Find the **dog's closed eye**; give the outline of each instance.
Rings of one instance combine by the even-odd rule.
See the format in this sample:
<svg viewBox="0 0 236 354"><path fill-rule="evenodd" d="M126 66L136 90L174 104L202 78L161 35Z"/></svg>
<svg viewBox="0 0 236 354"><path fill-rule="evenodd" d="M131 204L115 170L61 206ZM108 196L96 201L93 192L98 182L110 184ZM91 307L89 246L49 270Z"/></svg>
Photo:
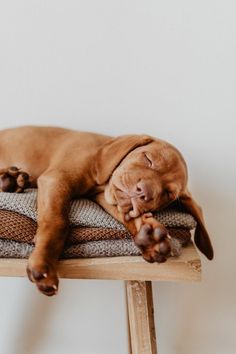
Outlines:
<svg viewBox="0 0 236 354"><path fill-rule="evenodd" d="M147 163L149 167L153 167L153 162L151 158L149 158L151 157L146 154L148 153L143 153L144 156Z"/></svg>

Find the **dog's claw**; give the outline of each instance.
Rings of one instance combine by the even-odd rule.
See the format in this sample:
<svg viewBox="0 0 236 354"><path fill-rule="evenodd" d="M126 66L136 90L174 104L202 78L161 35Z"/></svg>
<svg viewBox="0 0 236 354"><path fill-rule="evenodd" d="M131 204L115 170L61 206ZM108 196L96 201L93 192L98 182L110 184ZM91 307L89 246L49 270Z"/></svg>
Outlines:
<svg viewBox="0 0 236 354"><path fill-rule="evenodd" d="M40 292L48 296L52 296L56 294L58 291L58 278L56 270L56 266L44 259L40 257L33 252L29 258L29 262L27 268L27 273L30 280L35 283Z"/></svg>

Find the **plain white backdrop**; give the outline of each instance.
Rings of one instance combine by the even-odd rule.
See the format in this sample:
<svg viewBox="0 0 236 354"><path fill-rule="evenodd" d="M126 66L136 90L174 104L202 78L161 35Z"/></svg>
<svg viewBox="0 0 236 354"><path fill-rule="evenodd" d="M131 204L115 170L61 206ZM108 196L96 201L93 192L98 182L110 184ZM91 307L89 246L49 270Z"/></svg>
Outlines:
<svg viewBox="0 0 236 354"><path fill-rule="evenodd" d="M0 128L25 124L55 125L116 135L127 133L147 133L170 141L181 150L189 166L191 190L205 212L205 217L215 250L215 261L209 262L202 257L203 269L203 282L195 284L187 283L154 283L154 298L159 354L235 354L236 329L235 324L236 273L235 269L236 171L235 155L236 151L236 40L235 1L201 0L196 2L184 0L149 1L129 0L110 1L34 0L0 0ZM127 354L124 291L122 282L90 281L61 281L59 296L52 298L43 297L26 279L0 278L0 354Z"/></svg>

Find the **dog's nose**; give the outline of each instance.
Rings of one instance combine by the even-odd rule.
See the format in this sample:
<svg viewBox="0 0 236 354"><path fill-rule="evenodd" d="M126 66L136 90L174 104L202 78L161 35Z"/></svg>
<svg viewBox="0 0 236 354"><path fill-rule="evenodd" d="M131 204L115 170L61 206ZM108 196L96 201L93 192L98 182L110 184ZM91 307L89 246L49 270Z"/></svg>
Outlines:
<svg viewBox="0 0 236 354"><path fill-rule="evenodd" d="M143 181L141 180L136 184L135 191L136 196L140 198L142 200L146 201L146 202L150 200L152 196L151 190L149 186Z"/></svg>

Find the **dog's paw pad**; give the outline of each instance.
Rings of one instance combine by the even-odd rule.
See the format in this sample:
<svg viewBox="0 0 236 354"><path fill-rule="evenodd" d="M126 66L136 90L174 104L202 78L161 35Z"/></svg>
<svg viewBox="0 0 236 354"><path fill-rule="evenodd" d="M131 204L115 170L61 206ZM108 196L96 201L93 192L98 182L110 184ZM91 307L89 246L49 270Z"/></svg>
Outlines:
<svg viewBox="0 0 236 354"><path fill-rule="evenodd" d="M29 188L31 184L30 182L30 178L29 174L23 171L17 167L16 166L12 166L10 167L0 171L0 191L5 192L15 192L19 193L24 191L24 189Z"/></svg>
<svg viewBox="0 0 236 354"><path fill-rule="evenodd" d="M150 246L152 244L152 240L151 235L153 230L152 229L151 225L148 224L144 224L141 228L139 232L138 233L135 238L135 242L138 247L143 248Z"/></svg>
<svg viewBox="0 0 236 354"><path fill-rule="evenodd" d="M171 254L171 239L169 235L167 230L162 226L154 226L150 224L143 224L140 229L134 240L135 240L135 244L139 247L145 260L151 263L155 262L162 263L166 261Z"/></svg>

